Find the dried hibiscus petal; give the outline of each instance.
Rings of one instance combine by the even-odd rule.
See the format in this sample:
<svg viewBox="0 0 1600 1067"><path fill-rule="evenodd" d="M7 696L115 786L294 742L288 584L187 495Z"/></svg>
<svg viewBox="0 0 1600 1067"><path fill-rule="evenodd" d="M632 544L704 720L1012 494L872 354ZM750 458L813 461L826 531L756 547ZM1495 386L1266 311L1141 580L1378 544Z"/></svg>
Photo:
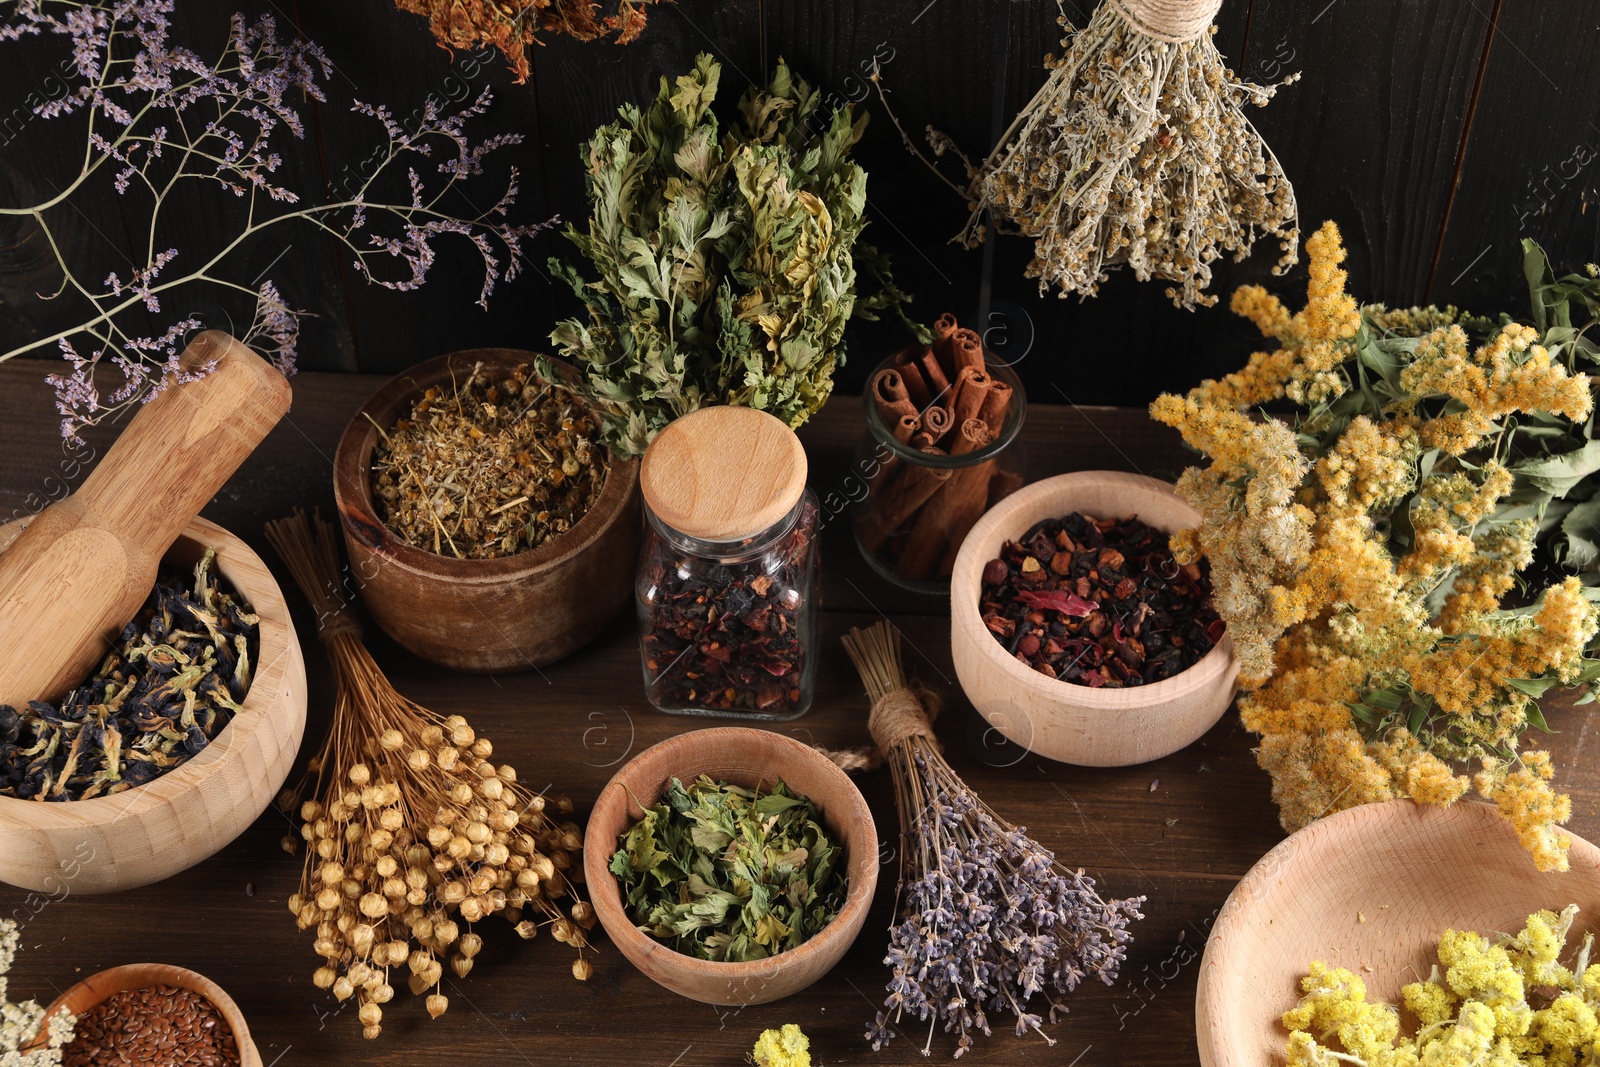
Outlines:
<svg viewBox="0 0 1600 1067"><path fill-rule="evenodd" d="M1166 534L1134 518L1091 519L1075 514L1038 523L1015 541L1006 541L997 557L985 564L979 609L985 626L1011 655L1042 674L1091 687L1118 687L1140 685L1169 678L1194 664L1220 640L1225 628L1211 603L1208 571L1204 562L1179 565L1172 555Z"/></svg>

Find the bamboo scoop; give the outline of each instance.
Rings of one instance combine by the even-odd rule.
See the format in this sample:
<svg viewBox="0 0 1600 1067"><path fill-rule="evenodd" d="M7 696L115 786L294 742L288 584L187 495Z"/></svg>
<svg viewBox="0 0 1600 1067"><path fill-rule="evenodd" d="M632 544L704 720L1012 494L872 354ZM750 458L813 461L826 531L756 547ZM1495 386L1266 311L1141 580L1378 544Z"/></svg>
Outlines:
<svg viewBox="0 0 1600 1067"><path fill-rule="evenodd" d="M141 408L78 491L41 512L0 557L0 703L22 708L28 700L58 700L97 665L122 627L134 617L155 583L159 561L180 533L287 411L292 391L283 375L230 335L214 330L197 335L180 358L186 370L216 364L208 375L186 384L171 383Z"/></svg>

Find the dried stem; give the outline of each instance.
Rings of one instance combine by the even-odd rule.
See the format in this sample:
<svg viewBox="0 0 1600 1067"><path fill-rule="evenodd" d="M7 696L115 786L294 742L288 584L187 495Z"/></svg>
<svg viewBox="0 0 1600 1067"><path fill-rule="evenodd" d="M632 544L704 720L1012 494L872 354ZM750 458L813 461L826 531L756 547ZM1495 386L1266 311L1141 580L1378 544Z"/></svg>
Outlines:
<svg viewBox="0 0 1600 1067"><path fill-rule="evenodd" d="M1106 902L1095 892L1093 879L1059 865L1052 853L995 813L954 772L931 737L914 735L892 744L884 754L893 774L904 849L888 958L892 971L888 999L866 1035L877 1050L894 1036L892 1025L908 1011L931 1024L923 1054L931 1054L932 1025L943 1019L945 1032L958 1034L957 1058L973 1045L973 1029L990 1035L989 1013L1013 1015L1017 1034L1043 1033L1044 1018L1027 1010L1035 994L1067 993L1090 973L1111 984L1132 938L1126 928L1144 897ZM884 621L865 630L853 629L842 639L875 704L908 687L901 661L899 632ZM1051 1000L1050 1019L1065 1008Z"/></svg>
<svg viewBox="0 0 1600 1067"><path fill-rule="evenodd" d="M581 832L575 822L554 820L574 811L567 797L550 800L520 784L511 765L491 763L492 746L459 715L443 716L406 699L393 688L364 645L341 586L339 556L331 523L297 514L268 524L266 535L315 609L337 687L332 726L300 787L280 798L284 808L300 807L301 836L309 845L299 891L288 902L302 929L317 929L316 951L328 961L313 977L319 988L331 988L340 1001L356 995L366 1037L378 1036L383 1005L393 996L390 969L406 965L413 994L432 988L427 1010L436 1017L449 1003L439 990L444 955L459 978L466 976L482 943L470 925L492 914L502 914L528 939L543 925L579 952L572 971L581 980L590 974L585 933L595 923L593 908L579 897L574 881L581 878ZM540 923L522 918L527 909L542 915Z"/></svg>

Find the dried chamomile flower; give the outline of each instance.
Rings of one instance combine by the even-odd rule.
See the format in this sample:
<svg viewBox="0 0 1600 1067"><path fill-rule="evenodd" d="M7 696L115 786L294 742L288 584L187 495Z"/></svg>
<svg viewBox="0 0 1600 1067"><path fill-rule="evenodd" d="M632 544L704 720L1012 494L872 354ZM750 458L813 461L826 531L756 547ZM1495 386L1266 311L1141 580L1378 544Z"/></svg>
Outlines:
<svg viewBox="0 0 1600 1067"><path fill-rule="evenodd" d="M429 387L406 416L380 435L373 456L373 499L383 521L402 541L437 554L469 559L493 559L536 548L569 531L596 504L604 485L608 465L594 420L569 392L536 378L527 365L493 376L478 362L452 388ZM384 744L402 745L402 734L393 732Z"/></svg>

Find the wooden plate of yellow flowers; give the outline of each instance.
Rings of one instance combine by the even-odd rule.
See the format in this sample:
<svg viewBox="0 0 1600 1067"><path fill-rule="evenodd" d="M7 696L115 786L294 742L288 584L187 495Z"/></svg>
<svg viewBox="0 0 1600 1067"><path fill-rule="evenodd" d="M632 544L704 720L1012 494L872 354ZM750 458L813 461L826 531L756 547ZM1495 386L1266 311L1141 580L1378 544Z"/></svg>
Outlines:
<svg viewBox="0 0 1600 1067"><path fill-rule="evenodd" d="M1196 1010L1200 1060L1207 1067L1415 1064L1418 1036L1426 1063L1516 1063L1595 1044L1595 1005L1600 1003L1600 959L1589 969L1589 934L1600 929L1600 848L1570 834L1567 872L1539 873L1511 823L1491 804L1464 800L1444 807L1399 800L1351 808L1313 823L1268 852L1234 889L1217 917L1201 964Z"/></svg>

